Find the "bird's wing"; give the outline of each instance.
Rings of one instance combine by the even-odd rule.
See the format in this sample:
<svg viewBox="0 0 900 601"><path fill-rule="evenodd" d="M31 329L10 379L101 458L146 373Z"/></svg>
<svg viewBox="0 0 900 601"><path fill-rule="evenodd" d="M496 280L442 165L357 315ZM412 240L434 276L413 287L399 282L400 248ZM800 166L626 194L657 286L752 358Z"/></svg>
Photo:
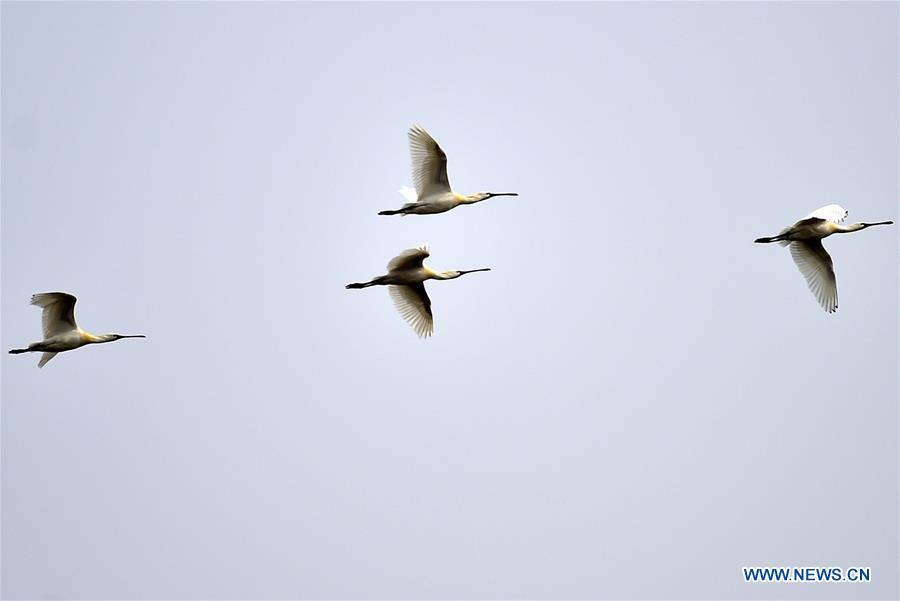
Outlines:
<svg viewBox="0 0 900 601"><path fill-rule="evenodd" d="M807 282L809 288L825 311L831 313L837 309L837 291L836 280L832 260L819 239L813 239L806 241L793 241L790 245L790 252L795 263Z"/></svg>
<svg viewBox="0 0 900 601"><path fill-rule="evenodd" d="M55 352L43 352L40 360L37 367L41 368L58 354Z"/></svg>
<svg viewBox="0 0 900 601"><path fill-rule="evenodd" d="M846 218L848 211L836 204L830 204L816 210L804 217L804 219L815 218L822 219L836 223L841 223Z"/></svg>
<svg viewBox="0 0 900 601"><path fill-rule="evenodd" d="M424 286L424 282L410 285L389 285L389 292L396 308L407 323L414 329L418 336L423 338L431 336L433 332L433 317L431 309L431 303Z"/></svg>
<svg viewBox="0 0 900 601"><path fill-rule="evenodd" d="M77 329L74 313L74 309L77 298L71 294L60 292L33 294L30 304L42 307L42 323L44 339L47 339L55 335Z"/></svg>
<svg viewBox="0 0 900 601"><path fill-rule="evenodd" d="M387 266L388 271L402 270L418 268L422 267L424 259L430 256L428 246L424 244L417 248L404 250L390 261Z"/></svg>
<svg viewBox="0 0 900 601"><path fill-rule="evenodd" d="M447 174L447 160L446 155L434 139L420 126L414 125L408 133L412 163L412 172L414 184L418 194L419 199L437 192L451 192Z"/></svg>

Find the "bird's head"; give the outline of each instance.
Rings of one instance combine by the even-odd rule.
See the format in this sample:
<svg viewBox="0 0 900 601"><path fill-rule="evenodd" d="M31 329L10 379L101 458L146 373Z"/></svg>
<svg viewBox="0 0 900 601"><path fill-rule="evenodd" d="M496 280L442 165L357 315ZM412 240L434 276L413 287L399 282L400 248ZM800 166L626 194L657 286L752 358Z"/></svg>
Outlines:
<svg viewBox="0 0 900 601"><path fill-rule="evenodd" d="M478 192L469 196L470 202L478 202L497 196L518 196L518 193L504 193L482 192Z"/></svg>
<svg viewBox="0 0 900 601"><path fill-rule="evenodd" d="M470 273L484 271L490 271L490 268L479 268L481 269L465 270L451 270L443 272L442 275L445 276L441 279L454 279L459 277L465 274Z"/></svg>
<svg viewBox="0 0 900 601"><path fill-rule="evenodd" d="M108 341L114 341L127 338L146 338L146 335L124 335L116 333L110 333L112 334L107 334L103 336Z"/></svg>

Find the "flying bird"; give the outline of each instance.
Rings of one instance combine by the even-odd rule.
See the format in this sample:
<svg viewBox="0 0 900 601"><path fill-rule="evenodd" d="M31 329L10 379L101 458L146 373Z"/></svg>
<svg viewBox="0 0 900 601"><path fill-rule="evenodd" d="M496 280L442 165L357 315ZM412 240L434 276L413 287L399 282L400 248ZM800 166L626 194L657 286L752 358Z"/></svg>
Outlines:
<svg viewBox="0 0 900 601"><path fill-rule="evenodd" d="M809 288L825 311L832 314L838 307L836 279L831 258L823 246L821 240L835 233L846 233L861 230L872 226L893 224L893 220L868 223L863 222L847 225L840 225L848 213L844 208L836 204L830 204L811 213L793 225L784 229L777 236L757 238L755 243L766 243L777 242L784 246L789 245L792 258L807 282Z"/></svg>
<svg viewBox="0 0 900 601"><path fill-rule="evenodd" d="M110 342L125 338L145 338L145 335L123 335L114 333L97 335L90 334L77 326L74 316L74 309L77 299L71 294L59 292L33 294L30 304L42 307L42 323L44 340L31 344L26 348L9 350L10 355L28 352L43 352L37 367L42 367L54 357L57 353L76 349L87 344Z"/></svg>
<svg viewBox="0 0 900 601"><path fill-rule="evenodd" d="M379 285L389 285L389 292L395 306L405 320L421 338L425 338L433 334L433 316L431 303L423 283L428 279L443 280L454 279L468 273L491 270L488 268L465 270L437 271L423 264L424 259L430 256L427 244L417 248L405 250L391 260L387 266L388 273L363 283L353 283L346 285L346 289L356 289Z"/></svg>
<svg viewBox="0 0 900 601"><path fill-rule="evenodd" d="M412 162L412 172L415 188L403 187L398 191L409 201L399 209L379 211L379 215L432 214L446 212L460 205L474 204L496 196L518 196L518 193L502 193L480 192L470 195L462 195L452 190L449 183L447 172L447 157L435 140L420 126L414 125L408 132Z"/></svg>

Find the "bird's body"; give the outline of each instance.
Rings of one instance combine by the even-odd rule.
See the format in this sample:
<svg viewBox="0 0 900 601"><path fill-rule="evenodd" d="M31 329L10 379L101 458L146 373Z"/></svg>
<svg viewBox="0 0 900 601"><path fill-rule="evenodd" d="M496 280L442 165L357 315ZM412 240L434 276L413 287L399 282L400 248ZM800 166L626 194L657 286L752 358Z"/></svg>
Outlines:
<svg viewBox="0 0 900 601"><path fill-rule="evenodd" d="M451 190L435 192L419 201L414 189L404 187L400 189L400 193L409 201L399 209L382 211L378 214L386 215L399 214L403 215L412 214L422 215L446 212L462 204L471 204L478 201L469 200L466 196L456 193Z"/></svg>
<svg viewBox="0 0 900 601"><path fill-rule="evenodd" d="M380 211L380 215L436 214L448 211L460 205L474 204L495 196L517 196L517 193L500 193L480 192L470 195L457 194L450 186L447 174L447 157L435 140L421 127L413 125L409 133L413 177L416 189L404 187L398 191L409 201L399 209Z"/></svg>
<svg viewBox="0 0 900 601"><path fill-rule="evenodd" d="M473 270L437 271L423 264L424 259L430 256L427 246L405 250L387 264L387 274L378 276L367 282L347 284L346 289L356 289L379 285L387 285L394 304L403 317L414 329L419 336L424 338L433 335L433 316L430 299L425 289L424 282L429 279L442 280L455 279L467 273L482 271L489 271L489 267Z"/></svg>
<svg viewBox="0 0 900 601"><path fill-rule="evenodd" d="M58 353L76 349L88 344L109 342L125 338L143 338L143 335L134 335L106 334L96 335L88 333L77 326L74 316L74 309L77 299L73 295L61 292L52 292L32 295L31 304L42 307L42 318L43 340L29 345L26 349L10 349L9 354L18 354L28 352L43 352L37 367L42 367Z"/></svg>
<svg viewBox="0 0 900 601"><path fill-rule="evenodd" d="M836 233L847 233L861 230L871 226L892 224L894 221L864 222L847 225L840 225L848 213L842 206L831 204L816 210L791 226L784 229L776 236L759 238L754 241L760 243L777 242L784 246L789 246L792 257L811 290L825 311L831 313L837 309L837 288L832 259L822 244L822 239Z"/></svg>

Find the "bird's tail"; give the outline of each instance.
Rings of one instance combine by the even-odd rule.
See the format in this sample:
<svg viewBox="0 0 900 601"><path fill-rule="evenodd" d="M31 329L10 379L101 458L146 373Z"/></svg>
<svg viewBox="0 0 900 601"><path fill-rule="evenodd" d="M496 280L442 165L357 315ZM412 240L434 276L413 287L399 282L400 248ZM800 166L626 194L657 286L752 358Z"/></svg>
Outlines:
<svg viewBox="0 0 900 601"><path fill-rule="evenodd" d="M10 351L9 349L9 354L19 354L23 353L28 352L28 349L11 349Z"/></svg>
<svg viewBox="0 0 900 601"><path fill-rule="evenodd" d="M407 186L403 186L397 191L410 203L415 203L418 199L418 195L415 189Z"/></svg>
<svg viewBox="0 0 900 601"><path fill-rule="evenodd" d="M398 214L405 215L408 213L404 209L417 203L418 199L417 193L415 189L407 186L403 186L398 191L404 198L408 202L400 210L390 210L380 211L378 215L394 215Z"/></svg>
<svg viewBox="0 0 900 601"><path fill-rule="evenodd" d="M370 282L360 283L350 283L345 286L346 289L359 289L369 287L375 285L374 282Z"/></svg>
<svg viewBox="0 0 900 601"><path fill-rule="evenodd" d="M755 243L768 243L780 241L778 236L774 236L772 237L761 237L754 240Z"/></svg>

